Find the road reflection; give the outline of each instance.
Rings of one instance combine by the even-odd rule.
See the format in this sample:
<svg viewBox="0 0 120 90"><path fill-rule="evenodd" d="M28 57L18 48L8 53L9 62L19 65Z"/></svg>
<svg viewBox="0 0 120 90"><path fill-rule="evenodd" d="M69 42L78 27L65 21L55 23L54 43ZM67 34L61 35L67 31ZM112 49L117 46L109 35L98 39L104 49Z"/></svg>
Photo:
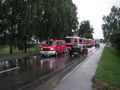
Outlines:
<svg viewBox="0 0 120 90"><path fill-rule="evenodd" d="M68 53L65 57L64 55L60 56L56 57L57 58L44 59L39 62L41 70L43 71L46 70L51 70L49 71L54 70L56 70L63 67L68 63L70 62L70 56L69 58Z"/></svg>
<svg viewBox="0 0 120 90"><path fill-rule="evenodd" d="M11 68L17 67L18 65L15 59L14 61L12 60L8 61L6 61L0 62L0 71L7 70Z"/></svg>

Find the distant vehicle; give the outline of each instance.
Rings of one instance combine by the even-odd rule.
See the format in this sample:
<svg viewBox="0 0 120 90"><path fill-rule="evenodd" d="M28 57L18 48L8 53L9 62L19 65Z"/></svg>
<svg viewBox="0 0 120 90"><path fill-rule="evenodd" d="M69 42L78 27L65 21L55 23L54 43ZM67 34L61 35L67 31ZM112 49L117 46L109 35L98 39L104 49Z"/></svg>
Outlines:
<svg viewBox="0 0 120 90"><path fill-rule="evenodd" d="M95 46L95 40L91 39L87 39L86 42L86 46L89 47Z"/></svg>
<svg viewBox="0 0 120 90"><path fill-rule="evenodd" d="M95 42L95 47L98 48L100 47L100 42L101 41L97 40Z"/></svg>
<svg viewBox="0 0 120 90"><path fill-rule="evenodd" d="M88 50L87 47L83 46L79 45L81 44L75 44L77 45L73 45L72 48L69 53L70 55L70 56L78 54L82 54L84 56L88 54Z"/></svg>
<svg viewBox="0 0 120 90"><path fill-rule="evenodd" d="M62 53L66 52L66 44L64 40L47 40L46 43L40 46L40 53L45 56L46 56L56 55L57 57L58 53Z"/></svg>

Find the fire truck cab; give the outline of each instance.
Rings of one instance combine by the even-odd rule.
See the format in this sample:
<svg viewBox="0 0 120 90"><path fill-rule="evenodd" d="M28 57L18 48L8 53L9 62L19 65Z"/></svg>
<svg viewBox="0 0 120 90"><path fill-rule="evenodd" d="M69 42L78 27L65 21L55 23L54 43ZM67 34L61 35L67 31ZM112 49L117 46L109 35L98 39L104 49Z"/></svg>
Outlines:
<svg viewBox="0 0 120 90"><path fill-rule="evenodd" d="M67 36L65 39L66 44L67 48L67 50L69 50L70 51L72 46L78 44L79 44L79 37L71 37Z"/></svg>

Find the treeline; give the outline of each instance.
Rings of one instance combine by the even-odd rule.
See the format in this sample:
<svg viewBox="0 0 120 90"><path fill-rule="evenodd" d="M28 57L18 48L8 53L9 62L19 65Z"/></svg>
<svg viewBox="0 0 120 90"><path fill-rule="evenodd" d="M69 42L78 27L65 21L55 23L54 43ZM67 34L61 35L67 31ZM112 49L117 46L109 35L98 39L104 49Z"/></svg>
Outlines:
<svg viewBox="0 0 120 90"><path fill-rule="evenodd" d="M24 52L27 52L27 49L33 40L40 41L48 39L62 39L66 36L70 36L76 33L78 25L77 10L76 6L73 4L72 0L0 0L0 47L7 45L11 46L10 47L10 54L12 54L13 50L13 48L18 48L24 50Z"/></svg>
<svg viewBox="0 0 120 90"><path fill-rule="evenodd" d="M104 16L103 17L104 24L102 26L104 37L107 42L111 42L112 46L114 46L119 53L120 55L120 7L113 6L111 9L111 12L108 14L110 15Z"/></svg>

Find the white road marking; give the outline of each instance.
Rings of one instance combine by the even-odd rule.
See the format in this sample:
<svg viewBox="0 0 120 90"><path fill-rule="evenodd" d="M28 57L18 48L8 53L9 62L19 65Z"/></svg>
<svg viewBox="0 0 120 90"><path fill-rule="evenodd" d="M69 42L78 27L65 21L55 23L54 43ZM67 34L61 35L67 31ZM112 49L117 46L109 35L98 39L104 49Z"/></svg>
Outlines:
<svg viewBox="0 0 120 90"><path fill-rule="evenodd" d="M3 73L7 72L18 69L21 67L16 67L14 68L9 69L2 71L0 71L0 74Z"/></svg>

